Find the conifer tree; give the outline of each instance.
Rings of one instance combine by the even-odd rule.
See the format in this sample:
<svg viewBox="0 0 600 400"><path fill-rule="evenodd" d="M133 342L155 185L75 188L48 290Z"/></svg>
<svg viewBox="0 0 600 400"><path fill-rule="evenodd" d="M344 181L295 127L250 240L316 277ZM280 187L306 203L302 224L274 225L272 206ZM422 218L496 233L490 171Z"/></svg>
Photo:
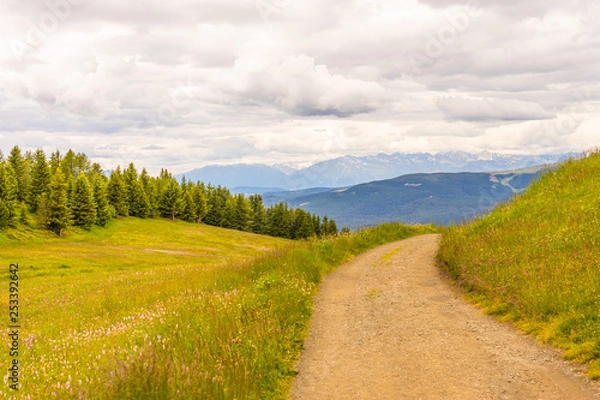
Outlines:
<svg viewBox="0 0 600 400"><path fill-rule="evenodd" d="M296 212L295 224L297 228L296 234L296 238L303 239L308 238L314 235L315 233L311 215L305 211L301 209L297 209Z"/></svg>
<svg viewBox="0 0 600 400"><path fill-rule="evenodd" d="M37 205L36 218L37 223L37 227L41 229L46 229L48 225L48 192L43 192L39 197Z"/></svg>
<svg viewBox="0 0 600 400"><path fill-rule="evenodd" d="M68 201L67 184L62 170L59 168L54 173L50 183L48 201L47 207L48 211L47 228L61 237L63 230L69 226L71 221L70 216L70 211L68 205Z"/></svg>
<svg viewBox="0 0 600 400"><path fill-rule="evenodd" d="M85 229L89 230L96 221L97 216L96 211L97 209L91 186L85 174L82 171L76 179L73 185L71 212L73 225L82 227Z"/></svg>
<svg viewBox="0 0 600 400"><path fill-rule="evenodd" d="M252 208L250 203L243 194L238 194L234 197L236 206L235 215L235 221L236 229L244 231L250 231L251 226L252 212Z"/></svg>
<svg viewBox="0 0 600 400"><path fill-rule="evenodd" d="M14 171L11 164L7 162L0 164L0 228L12 227L16 226L18 219L18 203L17 199L18 193L18 182Z"/></svg>
<svg viewBox="0 0 600 400"><path fill-rule="evenodd" d="M208 191L208 196L207 200L208 206L208 211L204 220L206 224L214 226L221 226L227 200L231 195L228 189L219 186L215 188L209 185L207 189Z"/></svg>
<svg viewBox="0 0 600 400"><path fill-rule="evenodd" d="M76 156L75 152L70 148L62 159L60 163L61 168L66 181L68 182L73 179L78 175L77 173Z"/></svg>
<svg viewBox="0 0 600 400"><path fill-rule="evenodd" d="M119 166L112 173L109 181L108 188L108 195L109 203L114 207L117 217L122 216L128 216L129 214L126 188L121 171Z"/></svg>
<svg viewBox="0 0 600 400"><path fill-rule="evenodd" d="M47 162L44 150L38 149L35 154L35 158L31 173L31 187L29 193L28 204L30 209L34 214L37 210L38 204L43 193L47 192L51 180L50 168Z"/></svg>
<svg viewBox="0 0 600 400"><path fill-rule="evenodd" d="M219 225L224 228L231 229L239 229L235 221L236 205L235 199L233 197L229 197L226 201L225 206L222 213L222 219Z"/></svg>
<svg viewBox="0 0 600 400"><path fill-rule="evenodd" d="M321 220L319 215L314 214L312 217L312 221L315 233L317 237L320 237L321 235Z"/></svg>
<svg viewBox="0 0 600 400"><path fill-rule="evenodd" d="M29 187L29 169L28 162L22 153L20 148L18 146L14 146L9 155L8 160L12 167L16 178L18 187L17 192L17 201L19 202L27 200Z"/></svg>
<svg viewBox="0 0 600 400"><path fill-rule="evenodd" d="M62 159L62 157L59 150L57 150L51 154L50 160L49 164L51 172L53 173L60 167Z"/></svg>
<svg viewBox="0 0 600 400"><path fill-rule="evenodd" d="M338 229L336 223L334 219L330 219L329 223L329 227L328 231L330 235L337 235L338 233Z"/></svg>
<svg viewBox="0 0 600 400"><path fill-rule="evenodd" d="M251 225L250 227L252 232L255 233L260 234L264 233L265 223L265 209L262 196L258 194L254 194L249 197L249 201L252 209Z"/></svg>
<svg viewBox="0 0 600 400"><path fill-rule="evenodd" d="M156 179L150 177L145 167L140 174L139 180L143 188L145 194L148 201L148 217L158 217L158 203L157 199L158 197L156 183Z"/></svg>
<svg viewBox="0 0 600 400"><path fill-rule="evenodd" d="M205 189L203 184L199 183L193 187L192 192L192 196L196 209L196 221L194 222L200 223L203 221L208 211L208 207L207 200L205 194Z"/></svg>
<svg viewBox="0 0 600 400"><path fill-rule="evenodd" d="M291 218L290 211L286 203L280 202L269 208L266 213L267 225L266 233L272 236L286 238L290 238Z"/></svg>
<svg viewBox="0 0 600 400"><path fill-rule="evenodd" d="M97 213L96 224L103 227L107 225L111 218L113 218L116 213L114 207L109 203L108 198L108 190L107 185L106 178L102 177L96 180L94 187L94 199L96 203Z"/></svg>
<svg viewBox="0 0 600 400"><path fill-rule="evenodd" d="M193 198L192 191L188 189L188 190L184 191L183 194L181 209L181 219L188 222L196 222L197 216L197 211L195 203Z"/></svg>
<svg viewBox="0 0 600 400"><path fill-rule="evenodd" d="M133 163L130 163L128 167L123 174L123 180L126 186L129 215L142 218L146 218L149 214L149 210L150 206L148 198L144 190L143 186L139 180L137 171Z"/></svg>
<svg viewBox="0 0 600 400"><path fill-rule="evenodd" d="M163 189L161 195L159 205L159 209L162 216L169 218L173 221L175 221L176 216L180 213L183 201L181 187L175 179L171 178L167 184Z"/></svg>

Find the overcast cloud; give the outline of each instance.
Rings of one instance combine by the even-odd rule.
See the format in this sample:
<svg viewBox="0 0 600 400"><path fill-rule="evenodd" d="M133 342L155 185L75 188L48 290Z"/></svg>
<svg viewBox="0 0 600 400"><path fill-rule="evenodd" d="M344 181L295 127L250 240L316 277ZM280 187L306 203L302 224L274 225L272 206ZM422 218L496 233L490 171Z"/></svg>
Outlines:
<svg viewBox="0 0 600 400"><path fill-rule="evenodd" d="M133 161L155 173L163 166L177 173L208 164L249 163L306 163L343 155L452 150L539 153L585 150L600 145L598 130L600 103L600 5L597 1L511 0L329 0L175 0L171 1L63 0L34 1L5 0L0 3L0 148L6 152L16 144L26 148L81 150L108 168Z"/></svg>

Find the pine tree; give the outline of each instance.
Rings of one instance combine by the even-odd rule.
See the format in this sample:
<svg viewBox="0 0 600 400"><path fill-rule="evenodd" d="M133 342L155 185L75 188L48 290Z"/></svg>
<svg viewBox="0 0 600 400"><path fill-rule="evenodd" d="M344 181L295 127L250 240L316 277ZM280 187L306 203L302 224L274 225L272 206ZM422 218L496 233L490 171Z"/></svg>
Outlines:
<svg viewBox="0 0 600 400"><path fill-rule="evenodd" d="M173 221L175 221L176 216L180 213L182 204L183 203L181 187L180 186L175 179L171 178L167 184L163 189L161 193L159 205L159 209L162 216L169 218Z"/></svg>
<svg viewBox="0 0 600 400"><path fill-rule="evenodd" d="M51 176L50 172L50 168L47 162L44 150L38 149L35 154L35 159L31 173L31 187L29 193L28 204L30 209L34 214L37 210L38 204L41 198L42 194L48 191Z"/></svg>
<svg viewBox="0 0 600 400"><path fill-rule="evenodd" d="M89 230L96 221L97 216L96 211L97 207L94 198L91 186L84 172L82 172L76 179L73 185L72 201L71 208L72 221L75 226L79 226Z"/></svg>
<svg viewBox="0 0 600 400"><path fill-rule="evenodd" d="M128 216L129 214L127 196L127 192L120 168L121 167L117 167L117 169L112 172L109 182L108 187L108 195L109 203L114 207L117 217L122 216Z"/></svg>
<svg viewBox="0 0 600 400"><path fill-rule="evenodd" d="M70 225L70 212L68 206L68 202L67 183L61 169L59 167L55 172L51 180L49 191L48 202L47 206L48 210L48 214L47 225L48 229L61 236L64 229Z"/></svg>

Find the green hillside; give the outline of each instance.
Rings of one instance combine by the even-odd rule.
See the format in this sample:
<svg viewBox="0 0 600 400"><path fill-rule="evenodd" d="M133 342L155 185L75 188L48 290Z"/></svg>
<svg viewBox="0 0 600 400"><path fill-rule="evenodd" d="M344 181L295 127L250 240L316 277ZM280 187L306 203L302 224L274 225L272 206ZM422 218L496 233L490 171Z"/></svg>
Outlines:
<svg viewBox="0 0 600 400"><path fill-rule="evenodd" d="M341 226L347 226L355 229L365 226L371 226L390 221L397 221L405 223L431 223L443 225L465 221L488 212L500 202L505 202L524 189L539 175L540 167L534 170L488 173L441 173L404 175L393 179L372 182L341 189L315 189L293 192L268 193L263 195L266 205L275 204L280 201L286 202L292 207L298 207L310 212L331 217Z"/></svg>
<svg viewBox="0 0 600 400"><path fill-rule="evenodd" d="M19 342L17 359L19 364L19 393L23 398L94 399L232 399L285 398L294 373L293 367L301 346L312 310L312 298L323 275L353 256L371 247L419 233L431 232L431 228L388 225L350 235L300 241L293 241L179 221L130 218L110 221L107 227L92 227L90 231L71 227L63 239L46 230L19 228L0 232L0 263L4 266L0 275L5 290L0 291L1 304L9 304L9 264L19 263ZM6 371L12 358L0 356L0 368ZM8 398L12 395L6 387L0 393L0 398Z"/></svg>
<svg viewBox="0 0 600 400"><path fill-rule="evenodd" d="M595 379L600 376L600 152L596 150L584 158L569 160L553 171L548 171L522 195L499 207L489 215L466 225L452 227L445 232L439 254L440 261L454 279L469 292L469 297L483 306L487 312L515 322L516 326L546 342L563 349L565 357L581 363L588 363L588 374Z"/></svg>

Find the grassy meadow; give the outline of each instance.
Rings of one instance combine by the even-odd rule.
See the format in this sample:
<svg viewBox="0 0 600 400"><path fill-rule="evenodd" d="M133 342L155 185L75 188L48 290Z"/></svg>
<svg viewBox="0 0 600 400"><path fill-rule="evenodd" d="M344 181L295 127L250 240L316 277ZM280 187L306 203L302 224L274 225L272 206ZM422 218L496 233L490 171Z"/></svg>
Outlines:
<svg viewBox="0 0 600 400"><path fill-rule="evenodd" d="M467 290L469 298L483 307L488 313L497 315L503 320L513 321L518 328L535 336L542 341L563 349L565 357L588 366L588 375L592 378L600 378L600 150L595 150L582 159L572 159L560 165L556 170L548 171L522 195L499 207L490 214L468 224L452 227L444 231L439 257L441 264L459 284Z"/></svg>
<svg viewBox="0 0 600 400"><path fill-rule="evenodd" d="M421 233L431 232L433 228L389 224L350 235L297 242L188 223L130 218L111 222L109 228L94 228L91 232L72 230L63 240L43 231L13 230L0 234L0 262L7 267L1 274L6 289L0 292L3 303L8 304L8 264L20 263L20 388L17 398L158 399L277 399L286 397L295 372L293 367L299 353L312 310L312 299L324 274L359 253L377 245ZM1 388L0 398L7 398L15 394L5 385ZM0 368L6 371L8 357L2 357Z"/></svg>

